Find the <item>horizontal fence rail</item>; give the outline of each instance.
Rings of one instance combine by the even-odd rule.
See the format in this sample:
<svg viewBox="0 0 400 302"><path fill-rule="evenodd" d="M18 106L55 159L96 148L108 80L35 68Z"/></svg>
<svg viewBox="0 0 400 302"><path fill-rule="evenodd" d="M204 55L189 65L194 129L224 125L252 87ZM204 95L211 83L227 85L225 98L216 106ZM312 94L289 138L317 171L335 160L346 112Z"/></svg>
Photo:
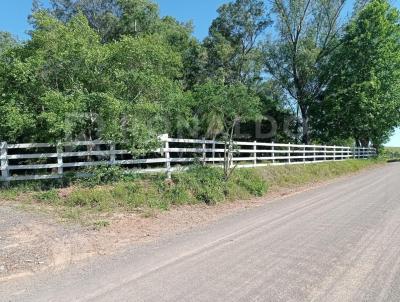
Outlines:
<svg viewBox="0 0 400 302"><path fill-rule="evenodd" d="M192 163L201 162L205 164L223 165L226 148L225 142L202 139L191 139L171 138L163 134L160 138L161 148L154 150L143 157L135 157L127 150L119 149L117 145L111 142L99 141L82 141L54 144L41 143L21 144L8 144L4 142L0 143L1 175L0 181L7 182L21 180L37 180L62 178L69 173L77 174L82 168L104 165L114 165L123 166L137 173L165 173L169 175L175 171L183 170ZM376 150L372 148L360 148L340 146L305 145L293 144L255 142L233 142L232 161L238 167L259 167L271 165L304 164L351 159L364 159L376 156Z"/></svg>

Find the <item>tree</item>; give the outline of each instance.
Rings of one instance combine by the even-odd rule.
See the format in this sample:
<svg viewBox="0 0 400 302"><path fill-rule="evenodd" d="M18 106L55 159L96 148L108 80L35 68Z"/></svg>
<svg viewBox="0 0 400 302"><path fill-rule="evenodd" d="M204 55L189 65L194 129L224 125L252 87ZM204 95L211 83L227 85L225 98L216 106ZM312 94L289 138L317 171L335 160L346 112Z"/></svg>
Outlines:
<svg viewBox="0 0 400 302"><path fill-rule="evenodd" d="M99 33L102 41L107 42L119 39L122 35L138 35L155 32L156 25L159 20L159 15L158 6L153 2L146 0L51 0L52 9L49 10L56 18L65 23L69 21L80 12L87 18L89 25Z"/></svg>
<svg viewBox="0 0 400 302"><path fill-rule="evenodd" d="M18 43L16 39L8 32L0 31L0 55L5 51L8 49L15 47Z"/></svg>
<svg viewBox="0 0 400 302"><path fill-rule="evenodd" d="M209 36L205 39L204 44L208 53L208 57L207 68L209 76L223 79L226 84L238 83L243 83L251 85L260 80L262 67L261 66L262 59L260 50L258 46L259 39L271 22L266 13L264 2L260 0L236 0L235 2L224 4L218 10L219 16L213 21L209 31Z"/></svg>
<svg viewBox="0 0 400 302"><path fill-rule="evenodd" d="M387 140L394 128L400 124L400 13L385 0L371 0L355 17L347 26L340 47L334 56L327 72L334 74L326 90L324 99L315 111L315 127L320 129L320 136L330 136L344 139L350 137L354 139L358 145L366 147L371 142L378 146Z"/></svg>
<svg viewBox="0 0 400 302"><path fill-rule="evenodd" d="M233 165L233 160L234 146L233 139L235 127L240 123L245 123L251 121L261 120L261 104L260 99L243 84L225 85L222 83L208 81L204 84L196 86L193 92L193 96L196 106L195 111L201 118L204 134L215 139L219 134L225 142L224 163L225 180L229 178L235 168Z"/></svg>
<svg viewBox="0 0 400 302"><path fill-rule="evenodd" d="M189 116L181 83L182 73L182 61L181 54L167 42L164 36L157 34L145 35L137 37L126 36L113 43L102 43L100 37L89 24L85 16L78 14L65 23L60 22L44 11L40 11L33 16L34 29L31 33L31 39L25 44L7 52L7 57L0 62L0 110L6 114L1 115L0 138L9 141L53 141L71 139L103 139L124 142L132 151L140 153L150 149L156 144L157 135L165 131L174 131L177 124L176 119Z"/></svg>
<svg viewBox="0 0 400 302"><path fill-rule="evenodd" d="M337 47L338 36L341 28L339 21L344 5L344 0L273 0L272 5L277 31L276 38L265 42L265 64L266 70L286 91L288 95L298 106L301 114L302 132L302 140L305 144L310 142L310 107L319 100L325 89L326 83L320 75L322 69L329 59L333 51Z"/></svg>

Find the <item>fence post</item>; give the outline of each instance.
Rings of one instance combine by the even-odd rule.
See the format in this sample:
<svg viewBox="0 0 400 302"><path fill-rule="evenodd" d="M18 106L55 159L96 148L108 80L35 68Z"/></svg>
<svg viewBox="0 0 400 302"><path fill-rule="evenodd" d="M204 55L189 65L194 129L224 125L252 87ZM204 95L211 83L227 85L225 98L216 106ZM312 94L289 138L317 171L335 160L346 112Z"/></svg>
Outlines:
<svg viewBox="0 0 400 302"><path fill-rule="evenodd" d="M306 158L305 157L306 155L305 150L306 152L306 148L304 145L303 150L303 164L306 160Z"/></svg>
<svg viewBox="0 0 400 302"><path fill-rule="evenodd" d="M327 149L325 144L324 147L324 161L328 160L327 159L326 153Z"/></svg>
<svg viewBox="0 0 400 302"><path fill-rule="evenodd" d="M212 159L213 157L212 162L214 166L215 163L215 144L216 146L215 141L213 138L212 151Z"/></svg>
<svg viewBox="0 0 400 302"><path fill-rule="evenodd" d="M203 143L202 141L202 161L203 167L206 163L206 144L205 140L206 140L204 136L202 139Z"/></svg>
<svg viewBox="0 0 400 302"><path fill-rule="evenodd" d="M288 162L290 165L291 161L291 157L290 159L291 155L291 143L289 143L288 150Z"/></svg>
<svg viewBox="0 0 400 302"><path fill-rule="evenodd" d="M9 178L8 161L7 154L8 156L7 147L7 142L1 142L0 145L0 149L1 169L1 174L3 181L3 185L4 187L8 187L9 183L8 176Z"/></svg>
<svg viewBox="0 0 400 302"><path fill-rule="evenodd" d="M116 155L115 153L116 147L115 143L111 142L110 145L110 163L111 165L115 165L116 159Z"/></svg>
<svg viewBox="0 0 400 302"><path fill-rule="evenodd" d="M317 160L316 157L316 147L314 144L313 149L313 161L315 162Z"/></svg>
<svg viewBox="0 0 400 302"><path fill-rule="evenodd" d="M168 138L169 138L168 134L164 134L160 136L161 142L164 142L164 145L162 149L162 153L164 153L165 160L165 164L166 174L167 179L171 179L171 164L169 148L169 143Z"/></svg>
<svg viewBox="0 0 400 302"><path fill-rule="evenodd" d="M333 161L337 160L336 159L336 145L334 145L333 148Z"/></svg>
<svg viewBox="0 0 400 302"><path fill-rule="evenodd" d="M60 141L59 143L58 141L57 146L57 161L58 167L57 171L58 175L63 175L63 154L62 156L63 151L63 147Z"/></svg>
<svg viewBox="0 0 400 302"><path fill-rule="evenodd" d="M272 163L275 164L275 158L274 160L275 154L275 150L274 141L272 141L271 150L271 156L273 159L272 158Z"/></svg>
<svg viewBox="0 0 400 302"><path fill-rule="evenodd" d="M254 150L254 154L253 157L254 155L253 164L255 168L257 164L257 141L254 141L253 150Z"/></svg>

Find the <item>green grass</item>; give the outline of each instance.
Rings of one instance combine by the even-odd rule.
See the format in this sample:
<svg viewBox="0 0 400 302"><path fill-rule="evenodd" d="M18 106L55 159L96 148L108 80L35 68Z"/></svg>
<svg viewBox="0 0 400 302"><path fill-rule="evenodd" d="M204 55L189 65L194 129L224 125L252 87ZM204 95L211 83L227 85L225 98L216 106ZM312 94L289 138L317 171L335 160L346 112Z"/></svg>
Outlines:
<svg viewBox="0 0 400 302"><path fill-rule="evenodd" d="M394 161L400 161L400 147L384 147L383 152L381 152L381 156L386 159L386 160L391 162Z"/></svg>
<svg viewBox="0 0 400 302"><path fill-rule="evenodd" d="M383 163L384 161L377 159L371 159L369 160L352 160L301 165L272 166L270 167L256 169L259 174L269 185L272 190L295 187L323 181L349 174L354 173L369 167Z"/></svg>
<svg viewBox="0 0 400 302"><path fill-rule="evenodd" d="M384 149L389 151L392 152L399 152L400 154L400 147L384 147Z"/></svg>
<svg viewBox="0 0 400 302"><path fill-rule="evenodd" d="M107 215L117 212L139 212L145 217L153 217L159 211L167 210L172 206L202 203L212 205L216 203L247 199L265 195L269 187L273 190L300 186L333 178L358 171L383 162L378 160L349 160L345 161L302 165L275 166L253 169L236 169L229 181L224 181L222 169L197 165L185 172L174 174L171 180L165 180L164 175L139 177L127 177L119 176L119 171L112 171L112 177L105 176L106 172L102 168L100 177L96 177L88 183L80 181L67 189L49 188L30 184L18 185L9 189L0 190L0 199L14 201L27 204L37 204L52 210L66 221L76 221L98 229L108 226Z"/></svg>

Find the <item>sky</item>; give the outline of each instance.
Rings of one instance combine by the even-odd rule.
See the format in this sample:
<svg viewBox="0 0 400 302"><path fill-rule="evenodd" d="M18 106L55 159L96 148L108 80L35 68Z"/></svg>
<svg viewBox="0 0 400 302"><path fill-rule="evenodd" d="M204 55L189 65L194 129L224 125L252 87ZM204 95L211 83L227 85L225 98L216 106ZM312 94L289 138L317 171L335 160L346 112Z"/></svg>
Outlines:
<svg viewBox="0 0 400 302"><path fill-rule="evenodd" d="M217 15L216 11L218 7L224 3L228 2L228 0L154 0L160 5L160 11L162 15L169 15L174 17L180 21L193 21L194 25L194 34L198 39L202 39L207 36L209 27L212 21ZM28 38L27 31L30 28L26 18L30 15L32 0L0 0L0 31L8 31L21 40L24 40ZM398 128L388 144L388 146L400 146L400 128ZM392 0L392 3L400 9L400 1L396 0ZM46 4L48 0L41 1Z"/></svg>

